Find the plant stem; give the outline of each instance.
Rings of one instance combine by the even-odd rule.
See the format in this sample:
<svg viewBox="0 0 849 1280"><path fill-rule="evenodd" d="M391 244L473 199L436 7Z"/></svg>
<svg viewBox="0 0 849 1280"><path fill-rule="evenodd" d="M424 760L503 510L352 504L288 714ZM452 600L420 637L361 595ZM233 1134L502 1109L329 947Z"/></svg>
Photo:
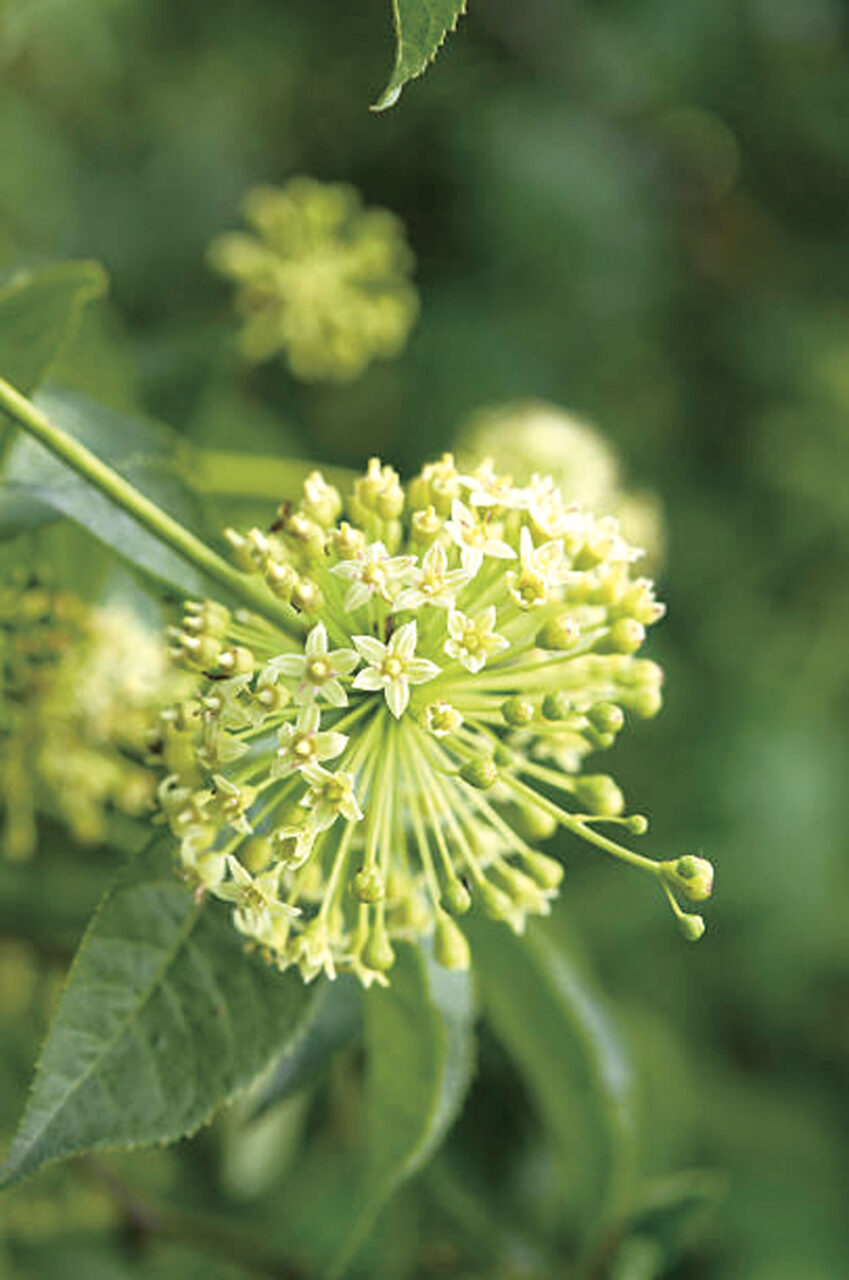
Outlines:
<svg viewBox="0 0 849 1280"><path fill-rule="evenodd" d="M6 381L0 377L0 409L60 460L132 517L161 541L244 604L290 634L296 631L291 610L230 564L204 542L169 515L73 437L56 425Z"/></svg>

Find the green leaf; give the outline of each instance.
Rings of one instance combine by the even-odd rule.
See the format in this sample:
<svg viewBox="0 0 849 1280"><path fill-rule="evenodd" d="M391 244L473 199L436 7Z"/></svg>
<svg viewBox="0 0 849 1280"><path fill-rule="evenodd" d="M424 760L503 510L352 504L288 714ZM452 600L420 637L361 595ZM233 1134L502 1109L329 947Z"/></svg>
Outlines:
<svg viewBox="0 0 849 1280"><path fill-rule="evenodd" d="M299 1035L287 1048L264 1087L259 1090L250 1114L252 1122L308 1084L314 1083L321 1075L334 1055L357 1038L362 1033L362 994L359 982L353 975L343 975L317 988L309 1019L305 1022Z"/></svg>
<svg viewBox="0 0 849 1280"><path fill-rule="evenodd" d="M627 1050L599 992L558 935L557 939L536 920L523 937L517 937L498 924L471 919L467 927L486 1014L527 1082L564 1162L572 1204L581 1203L581 1214L615 1220L630 1207L636 1150L637 1102L635 1082Z"/></svg>
<svg viewBox="0 0 849 1280"><path fill-rule="evenodd" d="M369 990L364 1001L367 1062L366 1097L366 1129L368 1145L347 1235L328 1273L339 1277L366 1239L381 1208L397 1188L421 1168L441 1142L461 1109L472 1077L474 1045L472 1031L475 1012L470 974L444 970L421 947L399 945L389 988Z"/></svg>
<svg viewBox="0 0 849 1280"><path fill-rule="evenodd" d="M0 1186L11 1184L53 1161L85 1150L172 1141L197 1130L236 1089L249 1083L296 1032L313 996L296 974L281 975L245 953L224 909L213 903L198 904L174 875L171 839L159 838L136 858L100 906L81 945L38 1069L24 1116L0 1175Z"/></svg>
<svg viewBox="0 0 849 1280"><path fill-rule="evenodd" d="M29 395L42 382L52 363L75 330L84 304L105 295L108 287L108 279L102 267L94 261L80 261L51 264L17 272L0 287L0 374L24 395Z"/></svg>
<svg viewBox="0 0 849 1280"><path fill-rule="evenodd" d="M60 515L68 516L135 565L185 594L203 593L207 587L201 574L110 500L99 493L29 436L21 434L10 449L0 490L0 533L16 532L22 523L37 524ZM78 393L51 388L40 391L33 400L53 422L79 440L175 518L194 531L203 532L202 505L185 480L180 459L178 437L167 428L144 418L108 409Z"/></svg>
<svg viewBox="0 0 849 1280"><path fill-rule="evenodd" d="M404 86L408 81L421 75L435 57L447 34L455 29L459 18L466 10L466 0L393 0L393 12L396 37L396 60L389 82L372 110L381 111L396 104Z"/></svg>

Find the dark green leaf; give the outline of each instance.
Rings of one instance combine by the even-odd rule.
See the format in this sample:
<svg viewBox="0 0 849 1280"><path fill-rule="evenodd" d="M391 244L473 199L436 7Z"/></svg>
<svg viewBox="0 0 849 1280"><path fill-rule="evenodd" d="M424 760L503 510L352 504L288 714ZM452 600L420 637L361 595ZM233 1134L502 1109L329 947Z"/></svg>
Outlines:
<svg viewBox="0 0 849 1280"><path fill-rule="evenodd" d="M466 10L466 0L393 0L393 13L396 38L396 60L389 82L372 109L380 112L396 103L405 84L423 73L429 63L434 59L448 32L455 29L458 19Z"/></svg>
<svg viewBox="0 0 849 1280"><path fill-rule="evenodd" d="M62 514L76 521L132 563L184 593L195 594L204 590L204 581L200 574L105 496L97 492L37 442L21 434L10 451L0 492L0 533L19 529L23 509L30 504L30 524ZM79 440L175 518L195 531L202 530L201 505L185 481L177 452L178 437L162 425L106 408L79 394L50 388L37 394L34 401L55 424Z"/></svg>
<svg viewBox="0 0 849 1280"><path fill-rule="evenodd" d="M234 1091L252 1081L297 1030L313 996L296 974L282 975L247 955L223 908L211 903L198 904L174 876L170 838L161 838L139 854L99 908L78 953L39 1067L22 1121L0 1175L0 1185L12 1183L52 1161L84 1150L171 1141L197 1130Z"/></svg>
<svg viewBox="0 0 849 1280"><path fill-rule="evenodd" d="M252 1121L318 1078L335 1054L355 1039L362 1032L362 992L358 980L351 975L343 975L318 988L309 1016L299 1036L289 1045L257 1099L251 1114Z"/></svg>
<svg viewBox="0 0 849 1280"><path fill-rule="evenodd" d="M527 1081L544 1120L563 1156L571 1196L584 1200L584 1212L617 1217L630 1206L636 1146L636 1090L627 1051L599 993L573 955L536 920L523 937L517 937L499 925L475 919L468 925L484 1006L497 1033Z"/></svg>
<svg viewBox="0 0 849 1280"><path fill-rule="evenodd" d="M353 1207L352 1224L329 1272L340 1276L371 1230L377 1214L398 1186L420 1169L443 1139L462 1106L472 1076L474 1047L472 1029L475 1012L471 980L467 973L446 971L418 946L400 945L388 989L370 989L364 1002L367 1059L366 1106L367 1152Z"/></svg>
<svg viewBox="0 0 849 1280"><path fill-rule="evenodd" d="M95 262L81 261L50 264L17 272L0 287L0 374L24 395L29 395L42 381L52 363L75 330L83 305L104 295L108 286L108 279L103 269Z"/></svg>

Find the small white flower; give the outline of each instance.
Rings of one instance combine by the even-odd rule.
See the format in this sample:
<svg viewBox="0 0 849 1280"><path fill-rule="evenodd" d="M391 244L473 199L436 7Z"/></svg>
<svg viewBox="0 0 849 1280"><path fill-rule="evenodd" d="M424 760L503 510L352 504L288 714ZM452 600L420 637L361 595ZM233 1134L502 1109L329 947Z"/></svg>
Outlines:
<svg viewBox="0 0 849 1280"><path fill-rule="evenodd" d="M368 545L352 559L346 560L333 567L332 572L352 581L345 598L344 607L347 612L351 612L367 604L375 594L391 604L399 585L415 562L415 556L390 557L384 544L379 540Z"/></svg>
<svg viewBox="0 0 849 1280"><path fill-rule="evenodd" d="M424 711L424 723L427 729L438 738L447 737L459 730L463 723L463 718L453 705L445 701L440 701L426 707Z"/></svg>
<svg viewBox="0 0 849 1280"><path fill-rule="evenodd" d="M273 776L286 776L308 765L337 757L343 752L349 738L342 733L331 731L319 732L320 720L320 711L317 703L309 703L300 710L296 724L285 723L278 732L279 745L271 772Z"/></svg>
<svg viewBox="0 0 849 1280"><path fill-rule="evenodd" d="M212 890L219 899L233 903L236 908L234 921L241 932L251 935L261 934L270 928L274 921L283 917L291 918L300 914L299 910L281 902L278 895L282 866L278 864L253 877L244 866L232 855L228 855L226 860L232 878Z"/></svg>
<svg viewBox="0 0 849 1280"><path fill-rule="evenodd" d="M457 591L468 582L468 577L463 569L448 570L447 554L442 544L434 543L423 556L421 566L412 573L412 585L401 592L396 602L397 610L415 610L427 603L443 608L454 608Z"/></svg>
<svg viewBox="0 0 849 1280"><path fill-rule="evenodd" d="M460 549L462 569L471 579L477 574L486 556L502 559L516 559L516 552L505 541L492 535L491 529L487 521L480 521L474 513L459 500L455 500L452 505L451 519L445 522L445 528L455 545Z"/></svg>
<svg viewBox="0 0 849 1280"><path fill-rule="evenodd" d="M440 668L429 660L415 657L417 630L415 620L400 627L386 644L370 636L352 636L359 653L370 665L356 676L352 687L373 692L383 690L388 708L397 719L401 716L409 703L410 694L409 684L422 684L440 674Z"/></svg>
<svg viewBox="0 0 849 1280"><path fill-rule="evenodd" d="M460 662L469 671L475 673L482 669L490 655L501 651L509 647L509 640L495 632L496 612L495 606L490 606L474 619L457 610L452 611L448 617L449 638L444 647L446 653Z"/></svg>
<svg viewBox="0 0 849 1280"><path fill-rule="evenodd" d="M319 832L331 826L340 814L350 821L360 821L364 816L355 796L353 775L347 772L332 773L318 764L304 766L302 776L307 780L310 789L301 803L311 811L314 831Z"/></svg>
<svg viewBox="0 0 849 1280"><path fill-rule="evenodd" d="M525 491L513 485L512 478L508 476L502 476L496 473L492 458L486 458L471 475L459 476L461 482L468 490L467 501L472 507L497 506L507 509L518 509L525 505Z"/></svg>
<svg viewBox="0 0 849 1280"><path fill-rule="evenodd" d="M507 576L508 590L521 608L530 608L550 600L552 589L566 581L569 572L563 562L562 542L551 540L535 548L529 528L523 526L520 537L520 566L518 572L509 572Z"/></svg>
<svg viewBox="0 0 849 1280"><path fill-rule="evenodd" d="M290 678L298 678L300 682L294 694L295 702L301 704L312 701L317 697L322 697L333 706L346 706L347 697L338 677L342 675L349 675L360 662L356 651L345 649L328 652L327 633L323 623L318 623L307 635L304 655L284 655L271 659L267 667Z"/></svg>

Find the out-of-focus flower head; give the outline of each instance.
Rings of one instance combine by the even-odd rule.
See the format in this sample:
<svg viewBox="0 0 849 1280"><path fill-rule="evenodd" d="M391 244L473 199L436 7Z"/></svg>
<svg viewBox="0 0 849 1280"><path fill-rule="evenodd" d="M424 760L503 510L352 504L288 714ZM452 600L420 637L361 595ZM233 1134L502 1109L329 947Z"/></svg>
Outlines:
<svg viewBox="0 0 849 1280"><path fill-rule="evenodd" d="M396 357L404 347L418 312L418 297L410 278L413 260L400 219L383 208L364 209L357 191L348 185L323 183L299 176L280 188L265 186L252 189L244 200L244 213L253 233L231 233L217 238L209 248L209 261L215 271L237 282L236 307L243 321L239 344L246 359L257 363L284 353L294 376L307 381L350 381L360 376L372 360Z"/></svg>
<svg viewBox="0 0 849 1280"><path fill-rule="evenodd" d="M43 810L67 824L76 839L87 844L104 838L111 809L137 816L151 806L157 778L145 762L146 741L161 706L175 696L185 680L172 670L159 637L140 623L130 609L117 606L90 607L72 593L53 588L32 577L0 589L0 650L2 654L2 709L0 713L0 802L4 810L3 848L9 857L29 857L36 845L36 814Z"/></svg>
<svg viewBox="0 0 849 1280"><path fill-rule="evenodd" d="M628 490L624 484L618 457L604 436L586 421L544 401L523 401L482 408L469 416L458 432L457 453L461 466L470 458L490 457L498 468L509 472L517 482L526 483L533 473L551 475L566 502L575 502L595 512L616 515L625 536L644 551L643 567L655 573L664 559L663 513L658 498L650 492Z"/></svg>
<svg viewBox="0 0 849 1280"><path fill-rule="evenodd" d="M661 670L638 653L648 628L664 614L649 580L633 573L640 552L623 537L617 521L565 501L553 478L536 475L520 486L487 464L461 471L447 454L403 487L395 470L373 458L346 500L316 472L307 480L300 505L284 504L268 530L227 531L234 556L244 571L258 575L290 614L291 628L208 600L191 602L171 638L176 659L199 674L197 692L164 714L158 752L167 772L158 791L163 818L178 838L181 871L200 893L210 892L232 904L235 926L282 968L297 965L305 978L351 970L365 983L384 982L394 960L393 941L433 934L435 955L447 967L465 967L470 954L459 920L471 906L521 932L529 915L547 913L562 876L562 865L537 847L560 826L650 874L666 893L685 934L694 938L701 918L685 913L677 899L702 900L711 890L701 859L655 862L617 843L609 831L644 832L646 818L625 815L623 796L612 777L584 768L588 755L611 746L628 717L652 717L661 706Z"/></svg>

